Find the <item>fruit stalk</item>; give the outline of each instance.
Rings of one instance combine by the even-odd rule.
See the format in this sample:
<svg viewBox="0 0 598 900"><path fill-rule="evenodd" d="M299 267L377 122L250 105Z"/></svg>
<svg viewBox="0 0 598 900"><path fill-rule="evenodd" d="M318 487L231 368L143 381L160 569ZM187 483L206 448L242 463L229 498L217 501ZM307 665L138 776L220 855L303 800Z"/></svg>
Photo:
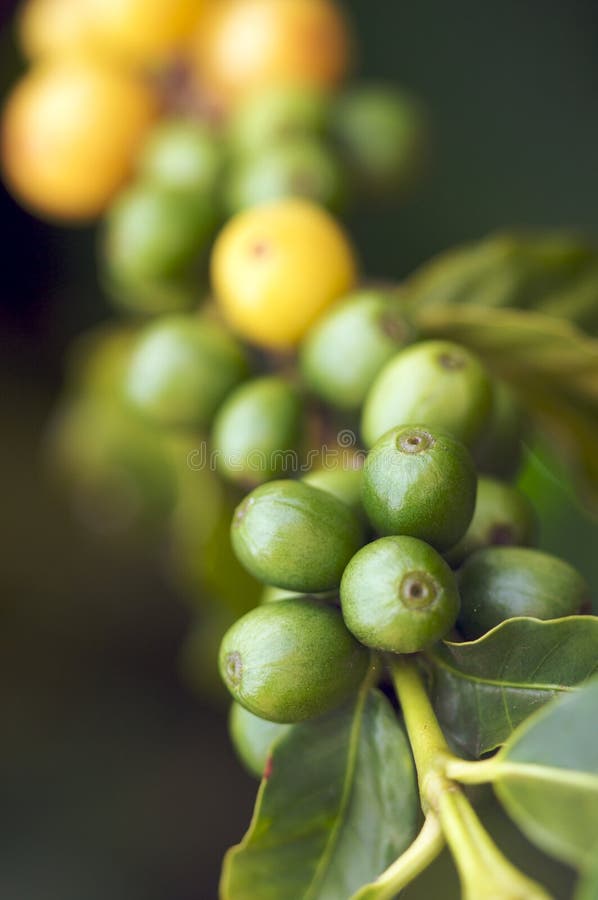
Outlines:
<svg viewBox="0 0 598 900"><path fill-rule="evenodd" d="M401 705L417 769L422 807L426 813L433 812L438 819L459 873L464 900L546 900L549 896L540 885L530 880L509 863L492 841L460 787L446 775L455 758L450 752L423 684L416 659L400 656L391 661L390 670L397 695Z"/></svg>
<svg viewBox="0 0 598 900"><path fill-rule="evenodd" d="M374 883L363 888L353 896L351 900L391 900L430 865L443 849L445 842L441 826L438 818L434 813L430 813L426 818L421 831L413 843Z"/></svg>

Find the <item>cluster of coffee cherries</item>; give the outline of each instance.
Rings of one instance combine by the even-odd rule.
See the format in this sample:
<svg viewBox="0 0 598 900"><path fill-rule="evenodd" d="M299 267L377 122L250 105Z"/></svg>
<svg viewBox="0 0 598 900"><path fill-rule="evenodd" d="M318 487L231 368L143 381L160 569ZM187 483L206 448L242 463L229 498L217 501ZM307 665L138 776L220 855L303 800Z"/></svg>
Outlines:
<svg viewBox="0 0 598 900"><path fill-rule="evenodd" d="M127 312L151 315L191 309L196 305L201 283L205 283L205 261L218 226L240 210L286 197L303 197L340 215L349 211L354 200L361 207L371 199L399 199L413 184L424 163L426 143L424 117L417 100L394 88L362 85L335 94L307 85L277 85L250 95L219 122L179 115L163 119L147 136L137 158L134 180L115 199L107 212L100 254L105 283L117 306Z"/></svg>
<svg viewBox="0 0 598 900"><path fill-rule="evenodd" d="M524 417L508 386L491 378L480 359L465 347L443 340L418 340L401 321L397 298L368 290L341 301L309 330L300 347L301 370L312 391L338 410L357 413L363 452L325 455L319 469L297 478L273 480L250 491L235 511L231 530L233 548L245 568L266 586L260 606L237 621L226 634L220 648L220 673L234 699L230 731L242 761L259 777L274 737L292 723L326 713L353 695L378 654L410 654L424 652L442 638L475 640L510 617L527 616L548 620L588 611L589 589L579 572L562 560L532 548L537 523L530 502L513 483L521 458ZM410 342L397 348L397 335Z"/></svg>

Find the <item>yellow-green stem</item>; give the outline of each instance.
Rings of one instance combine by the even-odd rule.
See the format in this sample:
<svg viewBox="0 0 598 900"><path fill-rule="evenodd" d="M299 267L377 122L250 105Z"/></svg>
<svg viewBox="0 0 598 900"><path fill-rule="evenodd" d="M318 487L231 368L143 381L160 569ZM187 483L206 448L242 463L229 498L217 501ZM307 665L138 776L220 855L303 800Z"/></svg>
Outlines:
<svg viewBox="0 0 598 900"><path fill-rule="evenodd" d="M401 705L417 769L423 810L432 810L437 816L459 872L463 893L463 900L548 900L549 896L542 887L529 879L512 866L494 844L458 784L449 777L449 772L454 772L460 762L468 770L469 780L473 780L476 766L485 771L486 763L464 763L451 754L426 691L415 658L398 656L389 661L394 685ZM480 780L488 780L482 773Z"/></svg>
<svg viewBox="0 0 598 900"><path fill-rule="evenodd" d="M421 831L418 836L408 849L374 882L358 891L350 900L393 900L399 892L431 864L441 851L444 846L444 836L437 816L432 812L426 819Z"/></svg>

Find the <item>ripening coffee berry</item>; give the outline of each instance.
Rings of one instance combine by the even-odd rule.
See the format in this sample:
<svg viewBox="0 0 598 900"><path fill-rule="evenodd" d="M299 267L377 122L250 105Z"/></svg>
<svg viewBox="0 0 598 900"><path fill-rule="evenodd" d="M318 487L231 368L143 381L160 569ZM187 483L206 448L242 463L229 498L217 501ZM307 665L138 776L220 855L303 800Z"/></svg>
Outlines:
<svg viewBox="0 0 598 900"><path fill-rule="evenodd" d="M443 637L454 625L459 609L459 599L455 577L447 564L435 550L423 541L408 536L393 536L379 539L361 549L347 566L341 584L341 600L343 616L350 631L365 645L375 649L403 653L417 652Z"/></svg>
<svg viewBox="0 0 598 900"><path fill-rule="evenodd" d="M356 641L346 628L339 610L323 602L302 598L291 598L258 607L237 621L224 636L219 655L221 675L233 698L254 714L271 721L286 723L300 721L329 711L346 700L356 691L369 665L369 655L366 649Z"/></svg>
<svg viewBox="0 0 598 900"><path fill-rule="evenodd" d="M467 531L455 547L445 554L446 561L453 567L458 566L475 551L490 546L526 546L533 543L537 525L535 512L528 498L513 485L490 478L481 476L478 480L478 487L474 515Z"/></svg>
<svg viewBox="0 0 598 900"><path fill-rule="evenodd" d="M418 422L430 427L445 430L471 448L482 433L491 411L492 401L492 383L480 360L467 349L451 342L434 340L416 344L403 350L387 363L375 380L365 400L362 418L362 436L367 446L371 446L390 429L400 425Z"/></svg>
<svg viewBox="0 0 598 900"><path fill-rule="evenodd" d="M345 566L360 546L363 538L361 523L349 507L331 494L301 482L282 480L262 485L249 494L237 508L233 518L231 533L233 547L240 561L255 578L267 584L304 593L330 591L338 586Z"/></svg>
<svg viewBox="0 0 598 900"><path fill-rule="evenodd" d="M291 726L287 724L272 722L255 715L237 702L233 702L229 716L229 729L231 740L239 758L249 773L260 779L263 775L273 743L287 732Z"/></svg>
<svg viewBox="0 0 598 900"><path fill-rule="evenodd" d="M215 419L212 435L212 446L220 473L228 480L244 484L257 485L283 474L291 474L297 466L297 448L300 443L303 406L299 391L291 384L279 376L267 376L252 380L238 387L222 405Z"/></svg>
<svg viewBox="0 0 598 900"><path fill-rule="evenodd" d="M318 320L308 333L302 345L300 359L302 372L308 386L319 396L332 406L345 410L359 410L372 383L385 364L412 338L413 330L401 313L395 296L390 292L378 289L368 289L351 295L340 302Z"/></svg>
<svg viewBox="0 0 598 900"><path fill-rule="evenodd" d="M257 346L285 350L296 345L318 317L340 297L354 286L358 274L353 246L341 226L325 211L318 206L303 199L291 198L262 205L243 211L228 222L215 242L211 263L212 283L223 313L234 330Z"/></svg>
<svg viewBox="0 0 598 900"><path fill-rule="evenodd" d="M333 89L344 79L350 62L351 48L347 23L340 7L331 0L293 0L287 3L276 0L228 0L210 4L205 20L200 21L197 37L191 44L189 58L192 71L207 94L218 98L219 102L229 108L267 87L286 84L315 86L324 89Z"/></svg>
<svg viewBox="0 0 598 900"><path fill-rule="evenodd" d="M141 331L137 346L132 355L125 386L128 399L144 415L158 424L168 426L204 426L208 424L219 406L233 387L247 374L248 364L243 350L225 329L212 322L194 315L178 315L161 318Z"/></svg>
<svg viewBox="0 0 598 900"><path fill-rule="evenodd" d="M589 604L589 587L585 580L575 568L557 557L533 549L510 547L492 547L477 551L464 564L458 574L458 581L462 602L458 625L465 637L475 639L508 618L526 616L542 619L551 619L569 616L585 609Z"/></svg>
<svg viewBox="0 0 598 900"><path fill-rule="evenodd" d="M363 503L367 516L379 534L409 535L426 541L440 551L448 550L456 544L466 532L474 513L477 481L473 461L467 448L448 434L422 426L409 425L391 430L376 443L366 458L363 475Z"/></svg>

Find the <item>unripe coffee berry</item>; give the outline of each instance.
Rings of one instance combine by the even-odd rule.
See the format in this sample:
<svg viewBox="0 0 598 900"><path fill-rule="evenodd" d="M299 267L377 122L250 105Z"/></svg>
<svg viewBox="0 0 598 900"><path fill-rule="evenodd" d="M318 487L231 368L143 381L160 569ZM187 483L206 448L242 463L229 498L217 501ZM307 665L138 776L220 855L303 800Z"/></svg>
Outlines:
<svg viewBox="0 0 598 900"><path fill-rule="evenodd" d="M476 551L489 546L526 546L533 543L536 530L536 516L533 508L527 497L513 485L489 477L479 477L475 510L468 529L457 545L444 555L448 563L455 568Z"/></svg>
<svg viewBox="0 0 598 900"><path fill-rule="evenodd" d="M221 645L219 658L221 675L234 699L256 715L274 722L297 722L329 711L342 703L354 693L363 679L369 664L369 653L348 631L338 609L312 598L292 598L258 607L237 621L225 635Z"/></svg>
<svg viewBox="0 0 598 900"><path fill-rule="evenodd" d="M413 329L401 313L396 297L391 292L378 289L371 289L358 292L341 301L315 323L302 344L300 358L302 372L308 386L330 405L343 410L359 410L375 378L384 366L413 337Z"/></svg>
<svg viewBox="0 0 598 900"><path fill-rule="evenodd" d="M508 618L526 616L546 620L569 616L589 607L589 588L587 582L576 569L561 559L534 549L510 547L492 547L477 551L465 563L457 575L462 604L458 627L466 638L477 638Z"/></svg>
<svg viewBox="0 0 598 900"><path fill-rule="evenodd" d="M492 383L481 361L467 349L448 341L425 341L404 349L388 362L374 382L366 398L362 419L362 436L367 446L371 446L391 428L408 423L421 422L432 428L439 428L448 432L468 446L473 446L484 428L492 407Z"/></svg>
<svg viewBox="0 0 598 900"><path fill-rule="evenodd" d="M163 316L142 330L132 356L126 379L125 391L130 402L149 419L160 425L178 427L203 427L207 425L226 396L247 374L248 365L244 350L225 329L215 323L194 315Z"/></svg>
<svg viewBox="0 0 598 900"><path fill-rule="evenodd" d="M420 538L441 551L447 550L456 544L465 533L473 515L476 495L476 473L470 453L464 445L449 435L428 427L408 425L391 430L374 445L366 460L363 475L363 503L367 516L378 533L385 535L400 534Z"/></svg>
<svg viewBox="0 0 598 900"><path fill-rule="evenodd" d="M260 486L247 496L235 511L231 531L232 545L240 561L253 576L264 583L304 593L317 593L332 590L338 587L344 568L362 543L362 527L357 516L349 507L331 494L301 482L280 480Z"/></svg>
<svg viewBox="0 0 598 900"><path fill-rule="evenodd" d="M362 548L347 566L341 584L341 601L343 616L350 631L364 644L375 649L400 653L418 652L443 637L455 623L459 608L459 599L455 577L447 564L433 548L419 539L403 536L382 538Z"/></svg>
<svg viewBox="0 0 598 900"><path fill-rule="evenodd" d="M249 381L237 388L226 400L217 413L212 434L212 445L220 473L229 481L251 485L259 484L297 468L296 449L300 441L303 410L302 399L297 389L284 379L277 376L267 376Z"/></svg>
<svg viewBox="0 0 598 900"><path fill-rule="evenodd" d="M232 742L239 758L249 773L260 779L263 775L273 743L288 731L291 726L287 724L276 723L260 718L244 708L241 704L233 702L229 716L229 730Z"/></svg>

